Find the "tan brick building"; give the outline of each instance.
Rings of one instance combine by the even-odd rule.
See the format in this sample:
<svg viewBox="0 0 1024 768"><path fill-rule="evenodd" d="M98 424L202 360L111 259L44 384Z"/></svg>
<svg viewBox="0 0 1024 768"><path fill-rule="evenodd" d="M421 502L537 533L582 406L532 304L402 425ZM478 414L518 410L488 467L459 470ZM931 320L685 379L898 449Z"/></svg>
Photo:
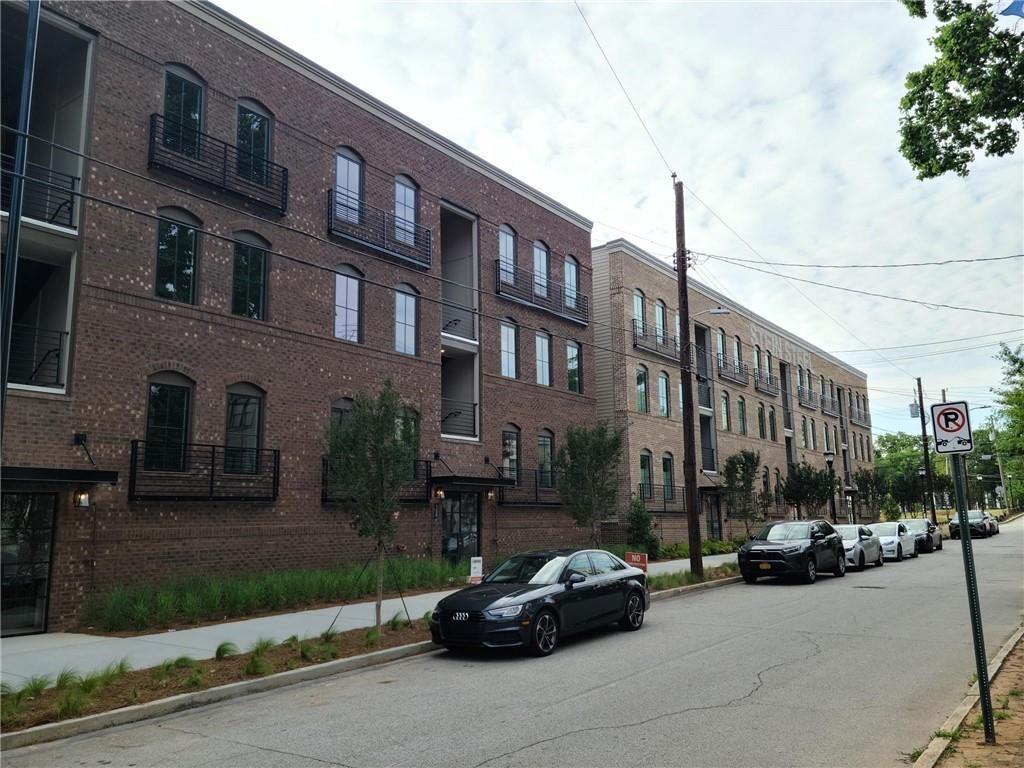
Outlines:
<svg viewBox="0 0 1024 768"><path fill-rule="evenodd" d="M739 532L743 525L730 520L721 494L724 459L744 448L761 454L762 486L773 497L769 515L791 515L777 490L790 464L804 461L824 469L826 450L835 452L834 469L842 481L843 497L836 500L839 519L864 515L853 481L855 471L872 466L867 375L693 279L689 295L696 376L694 408L701 524L705 537L720 538ZM674 268L628 241L619 239L593 248L593 327L597 365L598 416L624 432L622 509L632 493L644 498L666 543L686 539L683 486L682 389L679 368L677 277Z"/></svg>

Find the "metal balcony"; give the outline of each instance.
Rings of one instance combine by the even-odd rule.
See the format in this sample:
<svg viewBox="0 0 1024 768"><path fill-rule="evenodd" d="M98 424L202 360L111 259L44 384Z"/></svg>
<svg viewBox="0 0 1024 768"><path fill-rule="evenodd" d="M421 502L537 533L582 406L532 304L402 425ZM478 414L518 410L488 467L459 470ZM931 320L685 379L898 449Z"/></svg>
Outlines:
<svg viewBox="0 0 1024 768"><path fill-rule="evenodd" d="M552 281L544 276L536 275L531 271L519 267L509 270L507 265L503 268L499 260L495 260L495 290L498 295L508 299L544 310L584 325L589 324L589 297L577 291L567 291L563 285Z"/></svg>
<svg viewBox="0 0 1024 768"><path fill-rule="evenodd" d="M515 475L516 485L507 487L500 487L498 491L498 504L506 506L522 505L539 506L561 506L563 502L557 488L559 476L554 469L527 469L519 467Z"/></svg>
<svg viewBox="0 0 1024 768"><path fill-rule="evenodd" d="M79 185L79 178L30 162L26 166L26 178L23 186L22 207L22 216L36 220L73 229L76 192ZM14 163L13 155L0 155L0 209L9 213L11 201Z"/></svg>
<svg viewBox="0 0 1024 768"><path fill-rule="evenodd" d="M663 357L678 363L680 358L680 349L676 337L668 335L664 330L660 331L652 328L636 319L632 319L633 346ZM695 364L695 361L691 360L691 365Z"/></svg>
<svg viewBox="0 0 1024 768"><path fill-rule="evenodd" d="M343 189L329 189L327 193L327 224L329 234L390 257L398 259L423 269L430 269L432 260L432 234L430 229L397 216L393 212L376 207L348 194Z"/></svg>
<svg viewBox="0 0 1024 768"><path fill-rule="evenodd" d="M713 390L711 382L698 378L697 386L698 398L698 406L707 409L713 409Z"/></svg>
<svg viewBox="0 0 1024 768"><path fill-rule="evenodd" d="M466 307L446 299L442 299L442 333L473 341L477 340L476 310L470 307Z"/></svg>
<svg viewBox="0 0 1024 768"><path fill-rule="evenodd" d="M43 329L30 325L12 324L9 370L9 383L22 385L59 388L64 386L63 365L67 350L68 332Z"/></svg>
<svg viewBox="0 0 1024 768"><path fill-rule="evenodd" d="M841 414L841 408L838 399L825 396L821 398L821 411L827 415L838 416Z"/></svg>
<svg viewBox="0 0 1024 768"><path fill-rule="evenodd" d="M685 513L686 509L685 500L685 487L656 484L647 484L641 483L638 487L637 494L643 501L648 512L656 514L661 513Z"/></svg>
<svg viewBox="0 0 1024 768"><path fill-rule="evenodd" d="M850 422L857 425L867 428L871 427L871 420L870 413L866 410L850 406Z"/></svg>
<svg viewBox="0 0 1024 768"><path fill-rule="evenodd" d="M756 390L770 396L776 396L780 393L779 378L771 374L765 374L759 371L755 371L754 378L754 385Z"/></svg>
<svg viewBox="0 0 1024 768"><path fill-rule="evenodd" d="M718 370L718 374L720 378L732 381L738 384L747 385L749 380L749 370L747 365L740 361L732 360L727 356L721 354L717 356Z"/></svg>
<svg viewBox="0 0 1024 768"><path fill-rule="evenodd" d="M399 492L399 501L406 503L421 503L429 501L430 486L432 473L432 463L427 460L415 459L411 467L408 482L402 485ZM349 498L348 485L335 461L325 454L322 458L321 477L321 499L323 503L333 503L344 502Z"/></svg>
<svg viewBox="0 0 1024 768"><path fill-rule="evenodd" d="M446 398L442 398L441 421L441 434L468 437L477 437L476 418L476 403Z"/></svg>
<svg viewBox="0 0 1024 768"><path fill-rule="evenodd" d="M717 458L715 449L710 447L701 447L701 469L708 471L717 471Z"/></svg>
<svg viewBox="0 0 1024 768"><path fill-rule="evenodd" d="M240 448L220 445L180 443L154 443L134 439L131 443L129 498L133 500L218 501L274 501L278 495L280 456L277 450Z"/></svg>
<svg viewBox="0 0 1024 768"><path fill-rule="evenodd" d="M800 406L811 408L817 408L818 402L818 395L811 389L803 387L797 387L797 399Z"/></svg>
<svg viewBox="0 0 1024 768"><path fill-rule="evenodd" d="M208 135L200 133L158 114L153 114L150 119L149 166L164 169L212 186L283 214L287 211L288 195L288 170L284 167Z"/></svg>

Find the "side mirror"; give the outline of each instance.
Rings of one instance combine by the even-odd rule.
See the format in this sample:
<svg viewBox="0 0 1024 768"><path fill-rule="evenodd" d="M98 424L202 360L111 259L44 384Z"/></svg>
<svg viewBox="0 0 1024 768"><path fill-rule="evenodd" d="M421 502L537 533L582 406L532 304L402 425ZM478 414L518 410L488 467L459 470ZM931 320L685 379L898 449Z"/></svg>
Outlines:
<svg viewBox="0 0 1024 768"><path fill-rule="evenodd" d="M872 535L866 534L861 534L859 538L863 541L868 540L870 540L871 536Z"/></svg>
<svg viewBox="0 0 1024 768"><path fill-rule="evenodd" d="M567 587L570 588L585 581L586 579L585 575L574 571L569 576L567 583Z"/></svg>
<svg viewBox="0 0 1024 768"><path fill-rule="evenodd" d="M755 536L752 532L751 534L748 535L747 539L750 540L754 540Z"/></svg>
<svg viewBox="0 0 1024 768"><path fill-rule="evenodd" d="M815 540L820 540L825 538L825 534L821 531L817 531L812 534L812 539Z"/></svg>

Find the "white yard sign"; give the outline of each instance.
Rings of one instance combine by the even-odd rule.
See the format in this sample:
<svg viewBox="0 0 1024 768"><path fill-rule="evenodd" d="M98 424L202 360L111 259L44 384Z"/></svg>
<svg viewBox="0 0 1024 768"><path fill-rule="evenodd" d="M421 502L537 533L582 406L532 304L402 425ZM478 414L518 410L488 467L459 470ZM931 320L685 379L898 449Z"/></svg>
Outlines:
<svg viewBox="0 0 1024 768"><path fill-rule="evenodd" d="M931 408L932 421L936 452L942 454L951 454L968 453L973 450L973 441L969 419L969 412L968 403L964 401L933 404Z"/></svg>

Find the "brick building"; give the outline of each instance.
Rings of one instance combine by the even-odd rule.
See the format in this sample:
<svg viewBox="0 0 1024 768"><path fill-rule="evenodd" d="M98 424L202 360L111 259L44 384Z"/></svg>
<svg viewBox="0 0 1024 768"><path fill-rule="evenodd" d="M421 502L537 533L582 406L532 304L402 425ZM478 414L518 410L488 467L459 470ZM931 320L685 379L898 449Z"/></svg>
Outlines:
<svg viewBox="0 0 1024 768"><path fill-rule="evenodd" d="M343 507L344 489L324 463L325 433L360 393L373 394L389 377L402 395L419 441L415 477L405 492L397 546L411 556L460 557L578 541L584 536L559 509L551 463L567 426L595 419L589 221L209 3L49 2L43 5L30 124L29 156L3 451L3 630L5 634L72 627L85 597L119 583L167 578L194 569L226 571L319 566L365 557L370 545L355 536ZM22 6L3 3L3 126L16 126L26 19ZM4 128L3 167L9 170L15 135ZM2 199L5 229L11 188L5 175Z"/></svg>
<svg viewBox="0 0 1024 768"><path fill-rule="evenodd" d="M704 537L724 538L745 530L742 521L729 521L729 511L722 494L724 461L742 449L759 452L762 465L761 491L769 492L769 516L791 515L778 490L790 464L803 461L824 469L826 450L835 452L834 470L842 481L843 497L837 499L839 517L868 513L858 502L853 476L858 469L872 467L867 375L702 284L691 280L689 297L696 378L694 411L701 524ZM622 510L632 493L644 499L666 543L687 540L683 487L682 388L679 371L678 281L673 267L625 240L616 240L593 248L593 308L597 380L598 416L624 432ZM608 528L621 531L621 521Z"/></svg>

